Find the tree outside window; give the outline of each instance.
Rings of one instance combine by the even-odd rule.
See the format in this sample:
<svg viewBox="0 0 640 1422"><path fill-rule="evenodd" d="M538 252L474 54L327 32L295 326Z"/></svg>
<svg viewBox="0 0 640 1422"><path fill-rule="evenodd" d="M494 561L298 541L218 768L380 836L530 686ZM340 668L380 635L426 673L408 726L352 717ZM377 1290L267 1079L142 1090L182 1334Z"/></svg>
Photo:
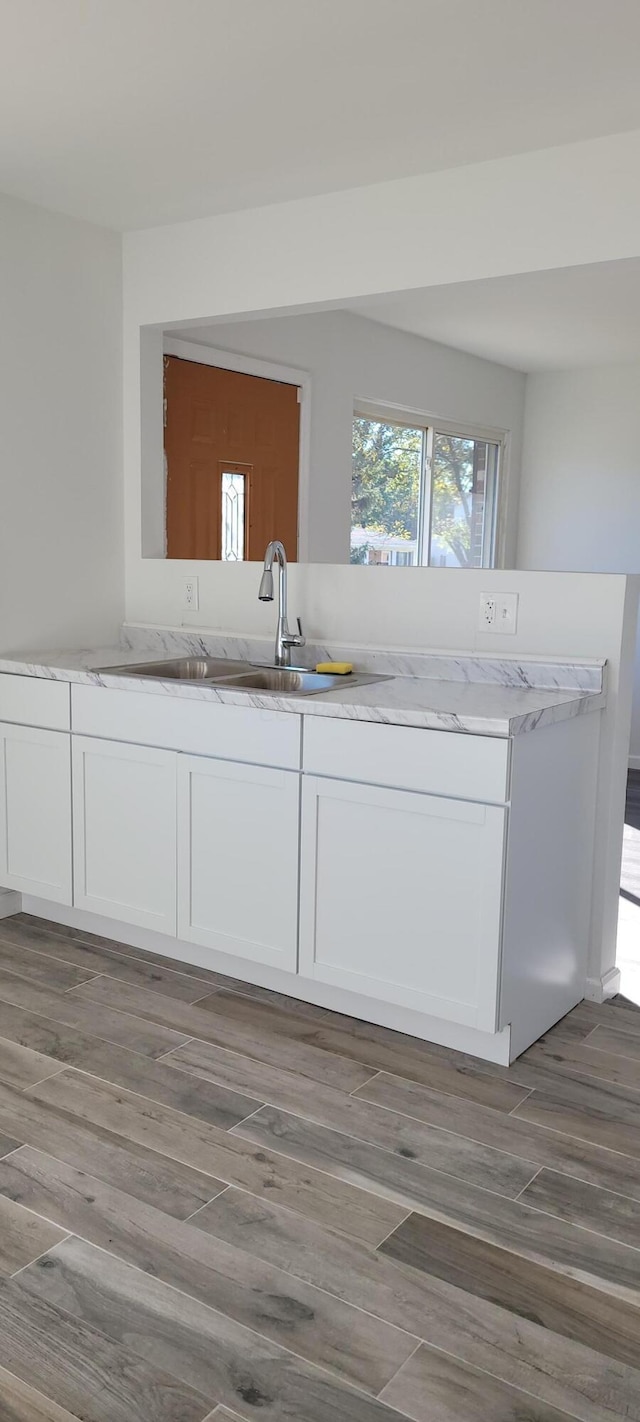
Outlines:
<svg viewBox="0 0 640 1422"><path fill-rule="evenodd" d="M499 445L477 438L356 415L353 426L353 460L351 558L352 563L429 564L436 566L474 567L493 566Z"/></svg>

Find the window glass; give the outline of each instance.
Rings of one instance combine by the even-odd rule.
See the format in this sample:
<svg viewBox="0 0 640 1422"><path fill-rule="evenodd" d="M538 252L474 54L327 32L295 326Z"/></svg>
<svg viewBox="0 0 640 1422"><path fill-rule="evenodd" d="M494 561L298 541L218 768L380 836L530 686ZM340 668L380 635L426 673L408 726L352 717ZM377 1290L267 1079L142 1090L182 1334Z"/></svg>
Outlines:
<svg viewBox="0 0 640 1422"><path fill-rule="evenodd" d="M350 557L351 563L388 566L494 567L500 444L467 435L356 414L353 425L353 459Z"/></svg>
<svg viewBox="0 0 640 1422"><path fill-rule="evenodd" d="M422 429L356 416L353 428L353 471L352 494L351 563L381 563L391 566L399 553L404 563L417 563L419 511L426 431Z"/></svg>

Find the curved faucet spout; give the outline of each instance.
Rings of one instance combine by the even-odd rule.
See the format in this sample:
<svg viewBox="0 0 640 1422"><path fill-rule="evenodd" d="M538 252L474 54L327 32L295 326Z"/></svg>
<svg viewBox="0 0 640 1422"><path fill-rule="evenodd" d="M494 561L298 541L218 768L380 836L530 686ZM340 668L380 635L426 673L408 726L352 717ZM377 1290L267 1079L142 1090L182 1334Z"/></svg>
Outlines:
<svg viewBox="0 0 640 1422"><path fill-rule="evenodd" d="M264 568L260 584L258 598L262 601L273 601L274 596L273 573L273 562L277 563L279 571L279 607L275 649L275 665L285 667L290 665L290 648L303 646L305 642L300 622L298 618L298 634L291 633L288 624L287 597L287 562L285 548L280 540L272 540L268 545L265 553Z"/></svg>

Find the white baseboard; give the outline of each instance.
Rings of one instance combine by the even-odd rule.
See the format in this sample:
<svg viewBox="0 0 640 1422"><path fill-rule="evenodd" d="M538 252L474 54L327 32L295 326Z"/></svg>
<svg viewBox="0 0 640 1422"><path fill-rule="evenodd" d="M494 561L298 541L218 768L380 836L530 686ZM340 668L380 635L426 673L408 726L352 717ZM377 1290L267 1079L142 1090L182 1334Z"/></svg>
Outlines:
<svg viewBox="0 0 640 1422"><path fill-rule="evenodd" d="M628 760L629 770L640 770L640 755L630 755Z"/></svg>
<svg viewBox="0 0 640 1422"><path fill-rule="evenodd" d="M20 893L9 889L0 889L0 918L8 917L20 912L22 907L22 897Z"/></svg>
<svg viewBox="0 0 640 1422"><path fill-rule="evenodd" d="M620 970L614 966L599 978L587 978L585 995L588 1000L600 1003L620 992L621 978Z"/></svg>

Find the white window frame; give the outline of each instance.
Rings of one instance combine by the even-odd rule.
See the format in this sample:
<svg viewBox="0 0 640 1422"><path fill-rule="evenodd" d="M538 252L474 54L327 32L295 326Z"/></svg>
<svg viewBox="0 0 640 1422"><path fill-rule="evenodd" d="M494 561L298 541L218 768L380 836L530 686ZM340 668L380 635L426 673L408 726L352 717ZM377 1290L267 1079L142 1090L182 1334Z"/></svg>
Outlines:
<svg viewBox="0 0 640 1422"><path fill-rule="evenodd" d="M498 464L494 505L494 569L506 566L506 520L510 445L510 432L464 420L452 421L433 414L385 402L356 398L354 402L353 418L362 417L366 419L424 429L426 434L418 516L418 545L430 550L432 513L431 478L434 433L484 441L498 446ZM428 563L418 566L435 566Z"/></svg>

